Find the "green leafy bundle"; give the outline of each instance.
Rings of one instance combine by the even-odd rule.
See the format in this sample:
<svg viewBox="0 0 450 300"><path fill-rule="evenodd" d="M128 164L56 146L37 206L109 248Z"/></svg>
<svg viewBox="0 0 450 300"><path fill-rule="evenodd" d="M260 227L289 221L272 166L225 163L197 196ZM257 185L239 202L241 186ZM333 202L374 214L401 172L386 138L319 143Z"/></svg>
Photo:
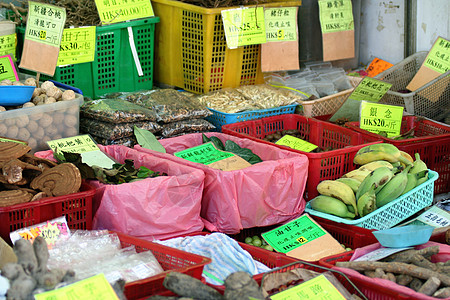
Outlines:
<svg viewBox="0 0 450 300"><path fill-rule="evenodd" d="M215 146L217 149L233 153L239 156L251 164L255 164L263 161L262 160L258 155L257 155L253 153L250 149L246 148L242 148L236 143L230 140L225 141L225 146L220 139L212 135L209 139L205 134L202 134L202 141L203 143L212 142Z"/></svg>

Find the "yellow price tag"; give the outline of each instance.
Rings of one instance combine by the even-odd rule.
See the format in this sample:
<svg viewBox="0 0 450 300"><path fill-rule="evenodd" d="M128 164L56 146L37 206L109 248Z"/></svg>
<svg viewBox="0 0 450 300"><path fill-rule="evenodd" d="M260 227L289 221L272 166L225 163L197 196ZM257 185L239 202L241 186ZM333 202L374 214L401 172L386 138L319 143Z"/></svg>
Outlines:
<svg viewBox="0 0 450 300"><path fill-rule="evenodd" d="M104 23L116 23L136 19L150 17L154 16L154 14L150 0L135 0L131 1L127 0L95 0L96 6L99 14L100 20Z"/></svg>
<svg viewBox="0 0 450 300"><path fill-rule="evenodd" d="M84 63L93 61L95 57L96 43L96 26L88 26L90 27L72 28L67 28L63 30L63 32L57 64L59 66L63 65Z"/></svg>
<svg viewBox="0 0 450 300"><path fill-rule="evenodd" d="M84 134L86 135L81 135L65 138L54 140L48 141L47 144L53 152L59 152L63 151L65 152L80 153L84 153L99 150L99 148L97 145L88 134Z"/></svg>
<svg viewBox="0 0 450 300"><path fill-rule="evenodd" d="M12 54L13 55L13 59L16 60L16 35L14 32L13 34L2 36L0 36L0 56L8 54Z"/></svg>
<svg viewBox="0 0 450 300"><path fill-rule="evenodd" d="M310 152L317 148L318 148L318 146L303 140L290 135L285 135L274 144L282 145L298 150L306 152Z"/></svg>
<svg viewBox="0 0 450 300"><path fill-rule="evenodd" d="M103 273L96 275L64 287L39 294L34 295L35 300L52 300L56 299L61 300L83 300L88 299L97 300L117 300L118 298L112 287L106 279Z"/></svg>
<svg viewBox="0 0 450 300"><path fill-rule="evenodd" d="M424 65L431 69L443 74L450 70L450 41L443 38L439 37L434 44L426 58Z"/></svg>
<svg viewBox="0 0 450 300"><path fill-rule="evenodd" d="M378 102L387 92L391 88L392 84L379 80L368 77L365 77L358 85L350 95L348 99L357 100L362 100Z"/></svg>
<svg viewBox="0 0 450 300"><path fill-rule="evenodd" d="M354 30L354 24L352 8L352 4L351 0L340 0L336 1L324 0L319 0L319 17L321 25L322 30L322 34L327 33L337 32L350 30Z"/></svg>
<svg viewBox="0 0 450 300"><path fill-rule="evenodd" d="M265 25L266 31L266 42L277 41L275 42L284 41L297 41L297 7L289 7L283 8L268 8L264 10Z"/></svg>
<svg viewBox="0 0 450 300"><path fill-rule="evenodd" d="M13 60L11 56L12 55L3 55L5 56L0 56L0 81L5 80L3 79L8 79L12 81L18 81L19 79Z"/></svg>
<svg viewBox="0 0 450 300"><path fill-rule="evenodd" d="M400 106L387 105L364 101L361 102L360 124L360 128L372 132L379 134L383 131L388 137L400 135L401 126L404 108Z"/></svg>

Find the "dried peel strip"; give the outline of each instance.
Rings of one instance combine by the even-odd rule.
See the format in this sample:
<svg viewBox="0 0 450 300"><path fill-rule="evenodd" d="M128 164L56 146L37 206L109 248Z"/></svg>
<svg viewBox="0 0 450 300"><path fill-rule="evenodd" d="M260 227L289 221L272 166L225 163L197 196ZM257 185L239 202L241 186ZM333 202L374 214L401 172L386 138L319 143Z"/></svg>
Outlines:
<svg viewBox="0 0 450 300"><path fill-rule="evenodd" d="M81 175L79 170L74 164L70 163L64 163L56 166L52 168L46 170L40 175L34 179L30 184L31 188L40 190L44 192L50 196L61 196L78 192L81 186Z"/></svg>
<svg viewBox="0 0 450 300"><path fill-rule="evenodd" d="M29 146L23 144L12 142L0 142L0 162L7 161L12 160L10 159L18 158L32 150Z"/></svg>
<svg viewBox="0 0 450 300"><path fill-rule="evenodd" d="M27 192L27 191L16 189L18 190L11 190L1 191L0 194L0 207L4 207L13 205L23 203L29 202L32 198L33 196L32 194Z"/></svg>

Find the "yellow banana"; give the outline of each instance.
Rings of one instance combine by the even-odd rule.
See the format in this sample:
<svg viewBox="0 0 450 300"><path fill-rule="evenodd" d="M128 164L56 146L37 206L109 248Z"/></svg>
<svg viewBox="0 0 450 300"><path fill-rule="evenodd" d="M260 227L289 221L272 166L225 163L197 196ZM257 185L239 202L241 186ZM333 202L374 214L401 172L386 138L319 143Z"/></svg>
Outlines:
<svg viewBox="0 0 450 300"><path fill-rule="evenodd" d="M384 186L376 195L377 200L376 201L376 206L381 207L386 204L390 202L400 196L404 191L408 181L407 175L411 167L409 166L401 172L397 174L386 184Z"/></svg>
<svg viewBox="0 0 450 300"><path fill-rule="evenodd" d="M404 151L400 150L399 150L401 155L407 159L412 163L414 162L414 160L411 156L411 155Z"/></svg>
<svg viewBox="0 0 450 300"><path fill-rule="evenodd" d="M347 173L342 176L344 178L352 178L357 180L361 182L365 179L365 177L369 175L370 173L370 171L356 169L356 170L351 171Z"/></svg>
<svg viewBox="0 0 450 300"><path fill-rule="evenodd" d="M347 205L340 200L332 197L323 195L319 195L308 202L314 210L333 215L345 218L354 218L356 213L348 212Z"/></svg>
<svg viewBox="0 0 450 300"><path fill-rule="evenodd" d="M378 168L382 167L386 167L392 170L393 169L393 165L390 162L382 160L376 160L378 161L373 161L359 167L359 170L366 170L371 172Z"/></svg>
<svg viewBox="0 0 450 300"><path fill-rule="evenodd" d="M349 186L344 183L338 181L332 180L325 180L320 182L317 187L317 191L322 195L324 195L336 198L348 205L353 205L355 212L357 211L355 195L353 191Z"/></svg>
<svg viewBox="0 0 450 300"><path fill-rule="evenodd" d="M373 161L380 160L385 160L392 163L398 162L402 162L406 165L413 165L408 159L401 155L400 150L392 144L384 143L375 144L363 147L357 153L354 158L354 163L359 165L363 165Z"/></svg>
<svg viewBox="0 0 450 300"><path fill-rule="evenodd" d="M339 178L335 180L343 183L347 185L352 189L354 193L356 193L361 183L361 182L355 179L351 178Z"/></svg>

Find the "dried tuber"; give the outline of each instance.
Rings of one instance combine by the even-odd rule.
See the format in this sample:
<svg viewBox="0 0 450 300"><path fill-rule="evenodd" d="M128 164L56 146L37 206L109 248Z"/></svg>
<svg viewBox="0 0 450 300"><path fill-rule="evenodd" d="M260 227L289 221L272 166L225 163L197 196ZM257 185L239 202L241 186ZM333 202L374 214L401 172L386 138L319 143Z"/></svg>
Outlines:
<svg viewBox="0 0 450 300"><path fill-rule="evenodd" d="M434 294L440 286L441 282L438 278L434 277L430 277L421 287L418 291L420 293L430 296Z"/></svg>
<svg viewBox="0 0 450 300"><path fill-rule="evenodd" d="M248 272L239 271L231 274L226 277L225 282L225 290L224 295L225 299L229 300L240 299L264 299L261 289L258 284Z"/></svg>
<svg viewBox="0 0 450 300"><path fill-rule="evenodd" d="M37 272L38 266L37 258L34 253L33 247L30 241L24 239L20 239L14 243L14 251L18 259L18 263L23 267L23 271L28 275L33 275Z"/></svg>
<svg viewBox="0 0 450 300"><path fill-rule="evenodd" d="M204 284L199 280L188 275L182 273L176 272L170 272L164 279L163 286L173 292L181 296L188 297L200 300L206 300L223 299L223 296L215 289Z"/></svg>

